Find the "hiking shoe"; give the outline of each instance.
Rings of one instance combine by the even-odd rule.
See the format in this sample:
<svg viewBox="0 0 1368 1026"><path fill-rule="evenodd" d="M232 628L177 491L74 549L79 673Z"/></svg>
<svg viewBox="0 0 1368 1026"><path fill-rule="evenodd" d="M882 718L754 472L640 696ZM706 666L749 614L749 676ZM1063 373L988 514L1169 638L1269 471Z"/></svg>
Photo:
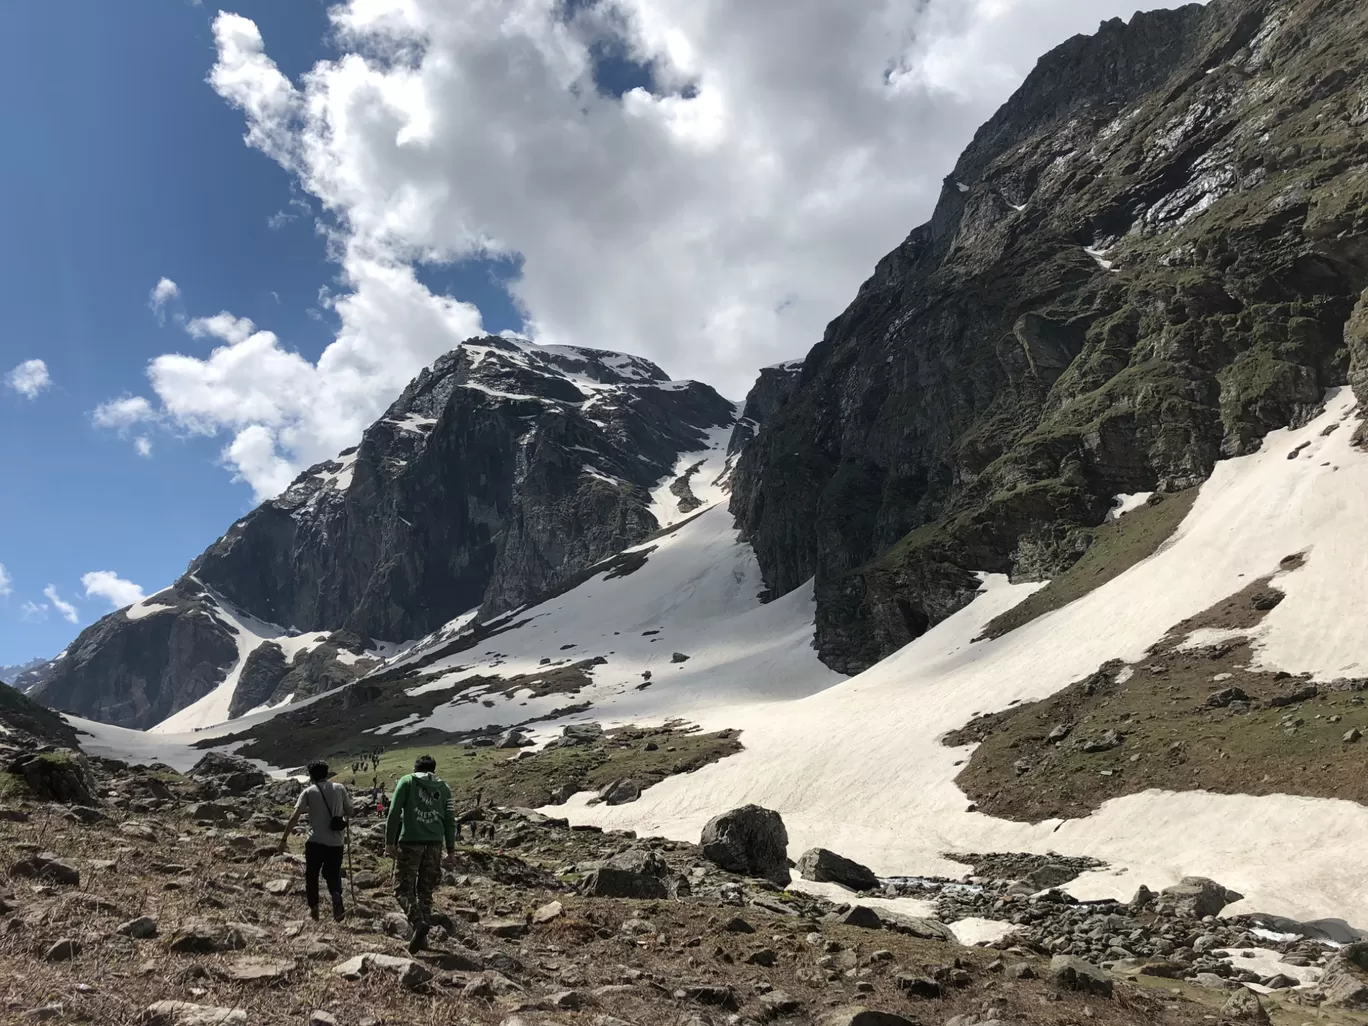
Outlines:
<svg viewBox="0 0 1368 1026"><path fill-rule="evenodd" d="M410 954L417 954L425 948L428 931L428 926L420 926L415 929L413 936L408 944L408 950Z"/></svg>
<svg viewBox="0 0 1368 1026"><path fill-rule="evenodd" d="M309 914L311 919L315 921L319 921L319 910L317 905L309 905Z"/></svg>
<svg viewBox="0 0 1368 1026"><path fill-rule="evenodd" d="M332 911L334 920L338 922L342 921L345 913L342 895L334 895L332 898Z"/></svg>

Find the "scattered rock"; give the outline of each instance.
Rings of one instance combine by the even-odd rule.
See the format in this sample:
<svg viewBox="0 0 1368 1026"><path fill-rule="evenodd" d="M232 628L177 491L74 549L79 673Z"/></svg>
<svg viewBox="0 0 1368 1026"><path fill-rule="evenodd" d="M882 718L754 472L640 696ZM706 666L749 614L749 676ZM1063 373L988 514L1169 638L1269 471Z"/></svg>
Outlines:
<svg viewBox="0 0 1368 1026"><path fill-rule="evenodd" d="M678 652L673 652L671 658L671 662L676 664L686 662L690 657L686 654Z"/></svg>
<svg viewBox="0 0 1368 1026"><path fill-rule="evenodd" d="M605 866L585 874L580 886L581 893L589 896L644 899L662 899L668 897L668 891L663 881L655 876Z"/></svg>
<svg viewBox="0 0 1368 1026"><path fill-rule="evenodd" d="M1209 708L1223 708L1228 707L1235 702L1246 702L1250 701L1249 697L1240 687L1230 686L1209 695L1205 703Z"/></svg>
<svg viewBox="0 0 1368 1026"><path fill-rule="evenodd" d="M82 950L81 942L72 938L63 938L52 944L46 951L44 957L47 962L56 962L69 961L79 956Z"/></svg>
<svg viewBox="0 0 1368 1026"><path fill-rule="evenodd" d="M1275 707L1283 707L1311 700L1318 696L1318 686L1312 683L1303 685L1290 691L1271 696L1268 700L1269 705Z"/></svg>
<svg viewBox="0 0 1368 1026"><path fill-rule="evenodd" d="M1363 735L1359 728L1352 728L1342 736L1342 742L1347 743L1355 743L1361 739Z"/></svg>
<svg viewBox="0 0 1368 1026"><path fill-rule="evenodd" d="M1230 890L1207 878L1197 877L1183 877L1179 884L1166 888L1161 893L1163 898L1181 912L1197 919L1218 915L1225 906L1242 899L1243 895Z"/></svg>
<svg viewBox="0 0 1368 1026"><path fill-rule="evenodd" d="M792 882L787 860L788 835L779 813L754 805L748 805L722 814L709 821L703 829L700 842L703 856L723 869L735 873L767 879L779 886L785 886Z"/></svg>
<svg viewBox="0 0 1368 1026"><path fill-rule="evenodd" d="M564 907L560 901L551 901L535 910L531 916L532 923L540 925L550 922L562 916Z"/></svg>
<svg viewBox="0 0 1368 1026"><path fill-rule="evenodd" d="M228 965L225 971L228 978L240 982L276 981L283 978L296 968L296 962L284 959L254 956L248 956L234 960Z"/></svg>
<svg viewBox="0 0 1368 1026"><path fill-rule="evenodd" d="M181 925L172 936L168 944L169 950L182 953L214 953L245 948L246 940L242 932L230 924L193 920Z"/></svg>
<svg viewBox="0 0 1368 1026"><path fill-rule="evenodd" d="M1063 989L1102 996L1110 996L1114 985L1109 975L1097 966L1080 958L1066 955L1055 955L1050 962L1050 978L1055 984Z"/></svg>
<svg viewBox="0 0 1368 1026"><path fill-rule="evenodd" d="M782 990L775 990L760 996L759 1003L763 1018L772 1019L795 1015L802 1011L802 1003Z"/></svg>
<svg viewBox="0 0 1368 1026"><path fill-rule="evenodd" d="M414 960L372 952L358 955L333 967L332 973L345 979L357 980L375 971L391 972L398 977L401 984L408 989L414 989L433 978L432 970Z"/></svg>
<svg viewBox="0 0 1368 1026"><path fill-rule="evenodd" d="M942 997L942 990L940 984L934 980L923 977L919 977L908 975L900 975L895 978L895 983L899 990L911 998L926 999L936 999Z"/></svg>
<svg viewBox="0 0 1368 1026"><path fill-rule="evenodd" d="M802 879L817 882L834 882L856 891L867 891L878 887L878 879L869 868L824 848L813 848L803 853L797 861L797 870Z"/></svg>
<svg viewBox="0 0 1368 1026"><path fill-rule="evenodd" d="M884 923L878 913L867 906L859 905L854 905L844 913L839 915L837 921L843 924L868 929L883 929Z"/></svg>
<svg viewBox="0 0 1368 1026"><path fill-rule="evenodd" d="M80 883L80 873L75 867L50 853L41 853L21 860L13 864L10 869L11 876L36 879L50 883L77 887Z"/></svg>
<svg viewBox="0 0 1368 1026"><path fill-rule="evenodd" d="M863 1006L853 1005L845 1005L824 1014L817 1020L818 1026L920 1026L916 1022L895 1013L871 1010Z"/></svg>
<svg viewBox="0 0 1368 1026"><path fill-rule="evenodd" d="M308 1026L339 1026L338 1020L331 1014L323 1010L316 1010L312 1012L308 1021Z"/></svg>
<svg viewBox="0 0 1368 1026"><path fill-rule="evenodd" d="M245 1026L247 1019L246 1012L240 1009L206 1006L180 1001L159 1001L147 1007L139 1020L140 1026L240 1026Z"/></svg>
<svg viewBox="0 0 1368 1026"><path fill-rule="evenodd" d="M1221 1009L1221 1017L1243 1022L1258 1023L1268 1023L1270 1019L1254 991L1242 987L1234 992Z"/></svg>
<svg viewBox="0 0 1368 1026"><path fill-rule="evenodd" d="M599 793L599 797L603 803L611 806L625 804L635 801L641 797L642 789L639 783L629 778L622 778L613 781Z"/></svg>
<svg viewBox="0 0 1368 1026"><path fill-rule="evenodd" d="M725 924L724 929L726 932L746 934L752 934L756 932L754 927L744 919L740 917L734 917Z"/></svg>
<svg viewBox="0 0 1368 1026"><path fill-rule="evenodd" d="M230 794L239 795L266 783L266 773L241 756L218 752L208 752L191 770L189 775L194 778L211 780L220 791Z"/></svg>
<svg viewBox="0 0 1368 1026"><path fill-rule="evenodd" d="M142 916L123 923L116 928L116 933L135 939L148 939L155 938L158 934L158 925L157 920L149 916Z"/></svg>

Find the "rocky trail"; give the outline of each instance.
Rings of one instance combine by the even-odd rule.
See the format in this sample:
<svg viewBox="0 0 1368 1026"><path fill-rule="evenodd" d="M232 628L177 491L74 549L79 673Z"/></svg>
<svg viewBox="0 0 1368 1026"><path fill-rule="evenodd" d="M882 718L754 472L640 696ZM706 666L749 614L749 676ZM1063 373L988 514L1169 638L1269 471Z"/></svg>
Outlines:
<svg viewBox="0 0 1368 1026"><path fill-rule="evenodd" d="M831 1026L1251 1022L1368 1022L1354 1007L1368 1006L1368 949L1276 933L1248 919L1214 919L1233 896L1211 881L1193 881L1156 896L1143 889L1131 904L1078 902L1055 888L1094 864L1088 859L965 855L974 866L962 881L881 879L857 864L821 848L802 855L793 880L780 816L753 806L717 817L697 845L582 827L528 809L488 807L465 831L456 868L446 871L428 951L408 954L409 925L391 898L380 820L363 817L353 822L346 918L337 923L307 919L299 839L281 854L277 842L299 784L267 777L247 761L212 753L192 774L96 759L8 734L0 809L0 1021L198 1026L209 1024L499 1024L503 1026L716 1026L771 1022ZM968 918L1014 926L1019 932L977 947L956 942L953 923ZM909 895L934 898L940 920L904 914L894 908Z"/></svg>

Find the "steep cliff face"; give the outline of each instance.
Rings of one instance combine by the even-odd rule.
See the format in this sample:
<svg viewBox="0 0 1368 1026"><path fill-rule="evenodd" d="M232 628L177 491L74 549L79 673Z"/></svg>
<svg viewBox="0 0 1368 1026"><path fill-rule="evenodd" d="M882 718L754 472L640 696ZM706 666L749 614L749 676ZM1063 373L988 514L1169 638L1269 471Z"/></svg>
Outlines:
<svg viewBox="0 0 1368 1026"><path fill-rule="evenodd" d="M729 441L727 452L729 458L737 457L755 436L762 425L768 423L792 395L799 384L803 361L796 360L782 364L761 368L755 383L745 399L742 409Z"/></svg>
<svg viewBox="0 0 1368 1026"><path fill-rule="evenodd" d="M659 367L639 358L573 347L543 347L501 338L468 341L423 372L354 448L301 474L283 494L252 511L192 563L185 578L157 597L155 615L113 614L84 631L34 695L55 707L121 725L146 727L203 700L202 714L174 721L188 727L327 689L355 676L367 641L401 642L423 636L469 609L493 614L537 599L590 565L657 530L650 490L673 470L680 453L702 448L709 433L733 423L734 407L705 384L671 381ZM321 650L298 651L300 634L317 635Z"/></svg>
<svg viewBox="0 0 1368 1026"><path fill-rule="evenodd" d="M1182 487L1204 479L1218 458L1250 451L1268 429L1307 419L1326 389L1349 375L1346 324L1368 281L1368 92L1368 12L1348 0L1217 0L1104 24L1096 36L1074 38L1045 57L1021 88L978 134L949 177L932 219L887 256L803 363L798 387L739 458L731 503L775 594L817 577L819 650L830 666L848 673L870 665L966 603L978 586L975 571L1005 572L1027 579L1053 574L1076 559L1117 493Z"/></svg>

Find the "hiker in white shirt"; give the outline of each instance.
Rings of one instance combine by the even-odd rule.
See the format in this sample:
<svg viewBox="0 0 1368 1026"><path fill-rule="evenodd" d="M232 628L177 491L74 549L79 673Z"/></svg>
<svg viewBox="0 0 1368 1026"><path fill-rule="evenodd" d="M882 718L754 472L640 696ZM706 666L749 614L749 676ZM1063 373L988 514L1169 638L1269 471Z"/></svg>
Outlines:
<svg viewBox="0 0 1368 1026"><path fill-rule="evenodd" d="M305 847L306 896L312 919L319 919L319 875L323 876L331 896L334 920L341 921L344 915L342 878L346 822L354 813L351 798L345 788L330 781L331 774L327 763L320 760L307 765L311 783L300 794L279 846L280 851L286 851L290 835L303 814L308 812L310 832Z"/></svg>

